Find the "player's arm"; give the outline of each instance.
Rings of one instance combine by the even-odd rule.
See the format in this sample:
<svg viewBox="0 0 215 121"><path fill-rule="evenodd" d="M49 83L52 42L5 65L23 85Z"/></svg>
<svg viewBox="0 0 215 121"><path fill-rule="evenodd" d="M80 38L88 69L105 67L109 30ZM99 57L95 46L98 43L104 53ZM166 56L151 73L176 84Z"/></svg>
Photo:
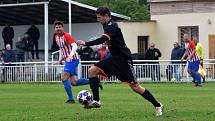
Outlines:
<svg viewBox="0 0 215 121"><path fill-rule="evenodd" d="M63 62L64 58L62 58L62 53L60 49L59 51L59 56L58 63L61 65L63 65Z"/></svg>
<svg viewBox="0 0 215 121"><path fill-rule="evenodd" d="M102 36L101 37L94 40L93 41L85 42L85 46L89 46L101 44L108 40L106 37Z"/></svg>
<svg viewBox="0 0 215 121"><path fill-rule="evenodd" d="M182 62L187 55L187 51L186 49L181 59Z"/></svg>
<svg viewBox="0 0 215 121"><path fill-rule="evenodd" d="M103 33L101 37L96 39L92 41L87 42L81 41L78 42L78 44L88 46L96 45L101 44L107 41L109 41L115 36L116 32L116 28L111 26L107 26L109 27L105 27L104 30L104 35Z"/></svg>
<svg viewBox="0 0 215 121"><path fill-rule="evenodd" d="M76 43L75 42L75 41L72 37L72 36L67 33L64 34L66 35L64 35L67 42L69 44L72 46L72 49L69 56L71 59L72 57L76 52L77 48L78 48Z"/></svg>
<svg viewBox="0 0 215 121"><path fill-rule="evenodd" d="M72 48L72 49L70 53L70 54L71 59L74 54L75 54L78 47L76 43L74 42L71 44Z"/></svg>

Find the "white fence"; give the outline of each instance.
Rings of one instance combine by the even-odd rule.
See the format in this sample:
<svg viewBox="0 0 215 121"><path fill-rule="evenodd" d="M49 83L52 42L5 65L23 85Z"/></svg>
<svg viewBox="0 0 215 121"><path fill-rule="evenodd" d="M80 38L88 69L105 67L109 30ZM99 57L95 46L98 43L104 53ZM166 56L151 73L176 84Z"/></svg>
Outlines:
<svg viewBox="0 0 215 121"><path fill-rule="evenodd" d="M1 64L0 69L0 80L6 82L10 83L15 82L59 82L61 81L61 73L63 70L63 65L59 65L54 62L50 62L46 67L44 63L45 62L25 62L23 63L14 63L13 62L14 66L4 66L4 64ZM134 69L136 73L137 79L142 82L146 82L159 81L164 82L173 81L177 81L177 78L179 78L184 82L191 82L192 80L187 72L186 62L185 64L170 64L170 60L159 60L159 64L148 64L145 62L153 62L151 61L143 61L137 60L135 61L134 62ZM215 66L214 59L209 59L211 60L205 60L204 64L204 68L206 73L206 81L215 81ZM78 77L81 78L87 78L88 74L87 76L88 69L91 65L95 63L97 61L82 61L79 65L78 71L79 73ZM115 78L117 77L112 77L108 80L103 80L106 82L117 82L119 81ZM177 69L179 73L174 73L176 69ZM45 69L48 69L48 73L46 73Z"/></svg>

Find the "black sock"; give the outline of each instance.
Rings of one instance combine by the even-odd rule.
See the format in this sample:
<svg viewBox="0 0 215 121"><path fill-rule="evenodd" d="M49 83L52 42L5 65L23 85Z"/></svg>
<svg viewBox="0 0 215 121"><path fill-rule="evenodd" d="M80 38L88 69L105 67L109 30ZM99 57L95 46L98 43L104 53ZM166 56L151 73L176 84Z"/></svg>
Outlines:
<svg viewBox="0 0 215 121"><path fill-rule="evenodd" d="M142 95L142 97L143 97L154 105L154 107L160 107L160 103L156 100L150 92L146 89L144 93L140 95Z"/></svg>
<svg viewBox="0 0 215 121"><path fill-rule="evenodd" d="M92 90L93 96L93 100L98 101L100 100L99 93L99 82L100 82L98 77L92 77L94 78L89 78L89 82L91 90Z"/></svg>

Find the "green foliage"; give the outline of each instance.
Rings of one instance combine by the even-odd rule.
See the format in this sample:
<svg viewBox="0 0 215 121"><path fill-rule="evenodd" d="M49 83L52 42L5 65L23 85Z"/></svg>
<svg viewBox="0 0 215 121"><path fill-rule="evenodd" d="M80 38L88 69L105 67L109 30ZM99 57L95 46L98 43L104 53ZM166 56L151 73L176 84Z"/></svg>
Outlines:
<svg viewBox="0 0 215 121"><path fill-rule="evenodd" d="M191 83L143 83L142 86L146 87L156 98L164 104L164 115L160 117L154 117L154 109L152 105L141 97L140 95L136 94L130 89L128 85L120 84L104 84L104 90L100 91L101 95L102 107L99 109L83 109L77 102L73 105L65 104L64 101L66 101L67 97L62 84L61 83L57 84L0 84L0 121L214 121L215 117L215 93L215 83L206 83L201 87L193 87ZM74 97L76 97L77 93L81 90L85 89L89 90L89 84L84 86L74 87L72 88Z"/></svg>
<svg viewBox="0 0 215 121"><path fill-rule="evenodd" d="M75 1L86 4L96 7L102 6L106 6L110 8L111 10L111 11L125 15L131 17L132 20L136 20L138 21L145 20L149 20L150 18L149 6L147 2L147 0L75 0Z"/></svg>

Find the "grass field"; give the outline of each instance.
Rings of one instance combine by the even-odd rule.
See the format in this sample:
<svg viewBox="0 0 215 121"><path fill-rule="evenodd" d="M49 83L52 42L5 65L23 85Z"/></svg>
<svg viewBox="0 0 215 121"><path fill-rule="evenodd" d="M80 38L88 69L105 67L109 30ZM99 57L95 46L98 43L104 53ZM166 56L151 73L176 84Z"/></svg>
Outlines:
<svg viewBox="0 0 215 121"><path fill-rule="evenodd" d="M82 109L78 103L73 105L65 104L64 102L67 98L63 88L63 84L0 84L0 121L156 121L215 121L215 83L207 83L202 87L193 87L191 83L184 83L180 84L170 83L143 83L142 85L148 89L164 104L165 108L165 114L160 117L154 117L154 109L151 104L146 101L141 97L131 91L127 85L121 84L104 84L104 89L101 93L102 104L102 108L98 109ZM78 91L85 89L89 90L89 86L82 86L78 87L73 87L75 98Z"/></svg>

